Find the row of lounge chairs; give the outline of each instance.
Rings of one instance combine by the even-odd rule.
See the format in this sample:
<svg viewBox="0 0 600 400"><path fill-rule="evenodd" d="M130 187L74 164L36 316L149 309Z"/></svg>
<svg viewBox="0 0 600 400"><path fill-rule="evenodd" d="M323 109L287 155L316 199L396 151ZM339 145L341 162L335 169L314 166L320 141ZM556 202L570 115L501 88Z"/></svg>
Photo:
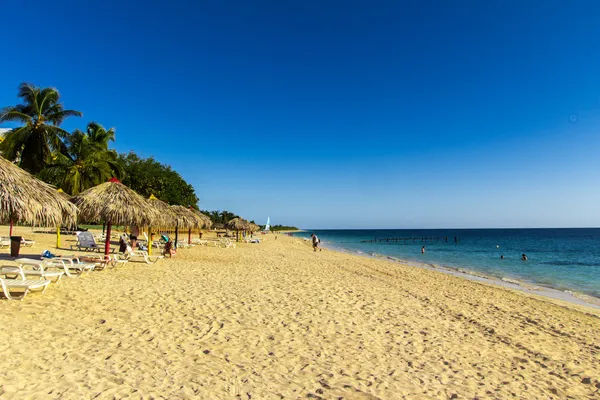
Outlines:
<svg viewBox="0 0 600 400"><path fill-rule="evenodd" d="M76 278L86 272L90 272L94 270L101 270L109 266L115 267L127 263L128 260L120 259L115 256L109 256L98 255L85 258L89 261L82 262L80 258L73 256L35 259L25 258L16 259L13 265L4 265L0 266L0 284L2 291L7 299L16 300L20 300L26 296L30 291L39 291L44 292L51 282L58 283L64 275L70 278Z"/></svg>
<svg viewBox="0 0 600 400"><path fill-rule="evenodd" d="M9 248L11 245L10 237L0 237L0 249ZM21 246L28 247L32 247L35 243L35 241L28 239L22 238L21 241Z"/></svg>
<svg viewBox="0 0 600 400"><path fill-rule="evenodd" d="M225 238L221 237L223 238L213 239L192 239L192 245L199 245L219 247L226 248L235 248L236 244L228 238Z"/></svg>
<svg viewBox="0 0 600 400"><path fill-rule="evenodd" d="M14 265L0 265L0 283L1 289L7 299L20 300L30 292L39 291L44 292L51 282L58 283L64 275L70 278L76 278L85 273L102 270L107 267L115 268L139 257L149 264L154 264L164 256L149 256L147 251L139 250L133 250L129 248L127 252L105 256L101 254L87 254L81 257L73 256L54 257L48 258L43 256L41 259L21 258L14 260ZM79 232L77 243L70 247L85 251L99 251L104 249L103 245L98 244L92 234L88 232ZM179 242L178 248L190 247L197 244L204 245L213 245L216 247L233 248L237 245L227 238L221 238L217 240L208 240L194 239L191 243ZM158 248L163 247L164 243L159 241L152 244ZM7 245L10 246L10 239Z"/></svg>

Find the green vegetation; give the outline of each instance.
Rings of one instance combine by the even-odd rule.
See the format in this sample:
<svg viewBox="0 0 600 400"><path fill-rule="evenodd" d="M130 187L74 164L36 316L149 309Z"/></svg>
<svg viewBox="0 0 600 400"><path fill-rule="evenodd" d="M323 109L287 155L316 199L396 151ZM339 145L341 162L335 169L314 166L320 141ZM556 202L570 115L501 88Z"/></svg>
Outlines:
<svg viewBox="0 0 600 400"><path fill-rule="evenodd" d="M40 172L39 177L45 181L63 189L67 194L76 195L89 188L107 181L113 176L122 179L125 174L122 165L119 161L116 151L108 149L108 141L114 141L115 133L113 128L107 131L99 124L93 122L88 125L87 132L76 130L66 138L66 152L54 152L46 167Z"/></svg>
<svg viewBox="0 0 600 400"><path fill-rule="evenodd" d="M159 163L153 157L142 159L133 152L119 155L119 160L124 169L125 177L122 182L138 193L147 198L152 194L159 199L169 204L174 205L193 206L191 207L198 208L197 204L199 200L195 193L194 187L189 184L175 171L169 166Z"/></svg>
<svg viewBox="0 0 600 400"><path fill-rule="evenodd" d="M235 218L239 218L239 216L235 214L228 211L215 211L201 210L202 213L208 216L211 220L214 226L219 226L227 224L231 220Z"/></svg>
<svg viewBox="0 0 600 400"><path fill-rule="evenodd" d="M60 124L67 118L73 116L82 117L82 112L64 109L57 88L42 88L23 82L19 87L18 96L22 103L0 109L0 122L16 122L23 125L2 134L0 142L0 154L12 162L41 179L60 188L67 194L76 195L113 177L117 178L143 196L148 197L152 194L169 204L197 207L198 198L193 187L189 184L175 171L151 158L142 159L133 152L118 155L116 151L108 148L110 143L115 141L115 128L106 129L98 122L89 122L84 133L77 129L70 133L60 128Z"/></svg>
<svg viewBox="0 0 600 400"><path fill-rule="evenodd" d="M299 228L293 226L277 225L272 225L270 228L271 231L288 231L299 230ZM264 230L266 226L264 225L260 225L262 231L263 230Z"/></svg>
<svg viewBox="0 0 600 400"><path fill-rule="evenodd" d="M66 146L64 140L69 137L69 133L58 126L67 118L73 116L82 116L82 112L71 110L64 110L58 91L53 88L39 88L23 82L19 88L18 96L24 102L15 106L6 107L0 110L0 122L10 121L25 124L5 135L1 150L5 158L16 162L20 167L33 174L39 173L47 163L53 152L66 153Z"/></svg>
<svg viewBox="0 0 600 400"><path fill-rule="evenodd" d="M75 195L115 177L119 179L127 186L146 198L152 195L169 204L198 208L198 198L193 187L168 165L161 164L152 157L143 159L132 151L127 154L119 154L108 145L116 139L115 128L106 129L98 122L88 122L85 132L75 129L71 134L59 127L67 117L82 117L82 113L74 110L64 110L58 90L50 87L42 88L23 82L19 87L18 96L22 103L0 109L0 122L15 122L23 125L0 134L0 155L41 179L60 188L69 195ZM228 211L205 211L201 211L208 216L217 228L240 216ZM287 230L297 230L297 227L276 225L271 227L272 231Z"/></svg>

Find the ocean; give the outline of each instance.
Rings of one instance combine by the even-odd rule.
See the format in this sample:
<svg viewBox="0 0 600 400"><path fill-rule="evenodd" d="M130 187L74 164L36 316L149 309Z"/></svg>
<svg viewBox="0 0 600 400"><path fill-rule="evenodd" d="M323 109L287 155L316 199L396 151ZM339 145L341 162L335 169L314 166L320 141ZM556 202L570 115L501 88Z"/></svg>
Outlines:
<svg viewBox="0 0 600 400"><path fill-rule="evenodd" d="M373 256L384 256L441 267L464 270L487 276L584 294L600 298L600 228L562 228L560 229L456 229L422 230L319 230L296 233L295 236L308 237L314 231L326 247ZM397 241L385 241L386 238L402 238ZM527 261L520 260L524 252L527 256ZM425 245L425 254L420 252Z"/></svg>

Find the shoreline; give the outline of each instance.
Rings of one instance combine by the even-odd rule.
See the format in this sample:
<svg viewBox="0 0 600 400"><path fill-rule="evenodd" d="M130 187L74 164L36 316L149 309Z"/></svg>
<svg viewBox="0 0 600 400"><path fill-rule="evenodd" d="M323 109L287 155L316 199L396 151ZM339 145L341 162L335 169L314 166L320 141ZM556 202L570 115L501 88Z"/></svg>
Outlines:
<svg viewBox="0 0 600 400"><path fill-rule="evenodd" d="M595 310L600 310L600 298L593 296L574 290L563 290L534 282L524 282L514 278L508 277L499 277L482 273L477 271L471 271L466 268L446 266L407 260L378 253L369 254L358 250L344 248L327 244L327 242L322 242L323 247L331 251L335 251L380 260L385 260L403 265L435 271L495 287L510 289L531 295L539 296L544 299L551 300L556 300L580 306L591 308Z"/></svg>

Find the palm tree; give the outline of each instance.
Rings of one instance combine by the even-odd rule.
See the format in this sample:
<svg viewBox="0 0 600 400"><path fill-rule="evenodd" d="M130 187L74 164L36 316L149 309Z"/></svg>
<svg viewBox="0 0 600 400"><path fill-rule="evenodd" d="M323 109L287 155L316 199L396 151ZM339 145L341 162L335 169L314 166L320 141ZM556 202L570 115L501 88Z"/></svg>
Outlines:
<svg viewBox="0 0 600 400"><path fill-rule="evenodd" d="M87 133L88 137L91 142L99 145L103 149L107 149L109 141L115 142L115 130L116 129L112 128L107 131L103 126L95 122L90 122L87 127Z"/></svg>
<svg viewBox="0 0 600 400"><path fill-rule="evenodd" d="M107 131L100 125L96 123L90 123L86 133L76 129L67 139L67 153L56 152L52 155L49 165L40 172L40 177L46 181L54 184L72 195L76 195L87 189L104 182L114 176L122 179L124 172L116 151L107 149L108 140L114 140L114 128ZM112 139L104 140L108 132L112 134Z"/></svg>
<svg viewBox="0 0 600 400"><path fill-rule="evenodd" d="M5 157L12 161L18 160L21 167L26 170L35 174L42 170L53 152L65 153L66 147L63 141L70 135L58 126L67 118L73 116L82 116L82 112L71 110L64 110L58 91L54 88L40 88L27 83L22 83L19 87L18 97L24 102L15 106L9 106L0 110L0 122L10 121L25 124L21 127L16 128L7 133L1 149Z"/></svg>

